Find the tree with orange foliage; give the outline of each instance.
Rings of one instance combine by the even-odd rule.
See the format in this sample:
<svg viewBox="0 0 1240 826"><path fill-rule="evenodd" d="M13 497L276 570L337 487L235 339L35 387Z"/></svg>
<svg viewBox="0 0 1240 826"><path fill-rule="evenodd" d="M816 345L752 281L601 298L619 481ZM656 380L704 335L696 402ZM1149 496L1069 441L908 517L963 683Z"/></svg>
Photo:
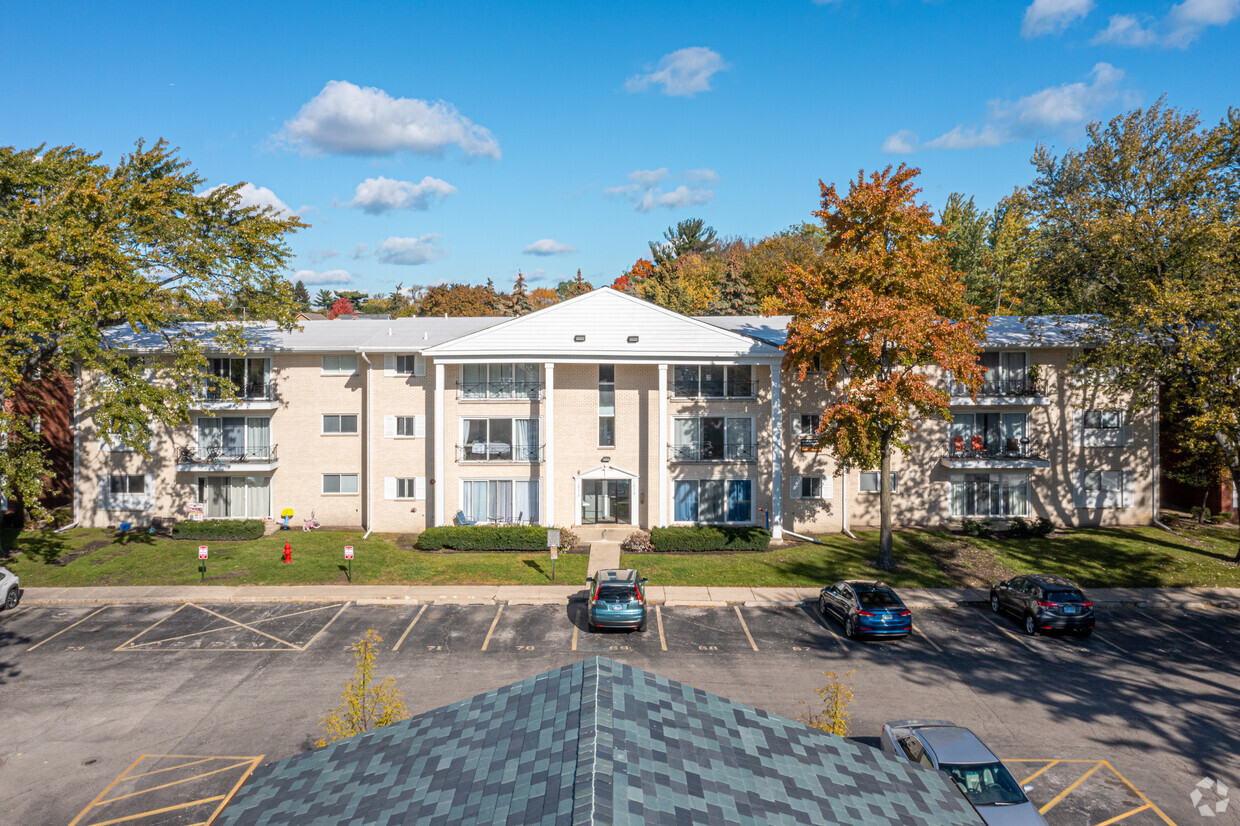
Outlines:
<svg viewBox="0 0 1240 826"><path fill-rule="evenodd" d="M536 310L551 306L562 300L555 290L547 287L539 287L530 291L529 295L529 299L532 309Z"/></svg>
<svg viewBox="0 0 1240 826"><path fill-rule="evenodd" d="M327 317L330 321L342 315L352 315L355 311L353 305L347 297L341 296L335 300L328 312Z"/></svg>
<svg viewBox="0 0 1240 826"><path fill-rule="evenodd" d="M986 315L965 300L965 286L950 266L944 231L927 205L914 202L920 190L911 183L920 170L902 165L893 172L891 167L851 181L847 198L840 197L834 185L820 184L822 208L813 214L823 222L824 251L808 267L791 266L776 299L766 302L767 313L790 312L784 369L795 370L801 381L817 359L833 399L823 411L818 437L845 466L880 471L880 535L877 568L890 571L894 566L891 525L891 448L907 453L917 419L932 417L950 418L950 393L929 371L936 366L975 392L982 380L979 343L985 333Z"/></svg>

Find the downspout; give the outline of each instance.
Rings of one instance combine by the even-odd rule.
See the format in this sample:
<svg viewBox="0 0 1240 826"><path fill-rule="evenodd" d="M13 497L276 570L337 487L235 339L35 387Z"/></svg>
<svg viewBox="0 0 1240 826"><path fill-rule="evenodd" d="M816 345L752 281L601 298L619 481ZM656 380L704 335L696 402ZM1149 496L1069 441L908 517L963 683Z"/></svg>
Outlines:
<svg viewBox="0 0 1240 826"><path fill-rule="evenodd" d="M1160 506L1160 466L1159 462L1160 454L1159 432L1160 428L1160 390L1156 383L1155 391L1153 431L1152 463L1153 467L1152 481L1153 525L1171 533L1177 532L1159 520Z"/></svg>
<svg viewBox="0 0 1240 826"><path fill-rule="evenodd" d="M372 468L372 443L371 430L372 406L373 365L365 352L359 349L360 356L367 363L365 417L366 449L365 453L366 461L366 519L368 526L362 539L366 540L373 530L372 506L373 502L373 487L371 478Z"/></svg>
<svg viewBox="0 0 1240 826"><path fill-rule="evenodd" d="M841 494L842 516L842 533L855 541L857 538L849 529L848 525L847 510L847 466L845 463L841 477Z"/></svg>
<svg viewBox="0 0 1240 826"><path fill-rule="evenodd" d="M69 524L53 531L56 535L76 527L79 523L78 508L78 499L80 490L79 477L79 447L78 442L79 434L78 430L79 420L78 377L75 376L73 382L73 393L74 399L72 423L71 427L72 433L73 465L73 490L72 505L73 521Z"/></svg>

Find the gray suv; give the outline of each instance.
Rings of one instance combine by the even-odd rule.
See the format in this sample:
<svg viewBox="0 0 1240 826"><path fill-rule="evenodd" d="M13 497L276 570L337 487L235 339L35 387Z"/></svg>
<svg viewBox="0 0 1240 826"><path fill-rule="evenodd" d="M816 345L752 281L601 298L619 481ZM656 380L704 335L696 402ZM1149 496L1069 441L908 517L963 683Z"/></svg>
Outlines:
<svg viewBox="0 0 1240 826"><path fill-rule="evenodd" d="M1047 826L1046 822L1024 793L1031 787L1022 789L1001 761L968 729L943 720L901 720L884 724L881 737L881 749L891 755L937 769L951 778L989 826Z"/></svg>

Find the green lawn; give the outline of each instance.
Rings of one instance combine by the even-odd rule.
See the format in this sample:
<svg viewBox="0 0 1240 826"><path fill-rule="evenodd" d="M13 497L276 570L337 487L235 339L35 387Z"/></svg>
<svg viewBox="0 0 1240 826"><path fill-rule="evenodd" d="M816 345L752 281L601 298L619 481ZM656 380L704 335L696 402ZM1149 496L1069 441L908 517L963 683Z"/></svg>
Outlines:
<svg viewBox="0 0 1240 826"><path fill-rule="evenodd" d="M1085 587L1132 586L1240 586L1240 566L1233 562L1238 534L1235 526L1186 527L1180 536L1154 528L1123 528L1068 531L1041 540L975 539L938 531L898 531L894 538L897 569L880 575L892 585L907 587L948 587L961 584L981 585L1027 571L1061 573ZM425 553L397 548L397 536L374 534L364 542L359 533L290 531L250 542L211 542L207 584L329 584L346 582L343 545L354 545L353 582L360 584L549 584L550 566L548 553ZM193 584L200 581L196 542L158 539L141 534L120 536L105 530L79 529L56 535L49 531L28 531L7 539L21 549L4 564L20 575L24 586ZM880 576L871 563L877 555L877 532L862 532L858 542L834 533L821 538L826 545L805 544L775 549L767 553L707 554L624 554L620 565L637 568L657 585L774 586L817 586L841 579ZM580 583L585 579L586 554L561 554L556 569L557 583ZM292 542L294 564L281 564L284 541Z"/></svg>
<svg viewBox="0 0 1240 826"><path fill-rule="evenodd" d="M209 542L206 583L237 585L326 584L347 583L343 546L354 545L353 582L357 584L550 584L550 563L548 553L427 553L397 548L396 536L375 534L363 542L361 532L290 531L247 542ZM29 531L19 534L15 543L22 551L4 563L20 576L23 587L101 585L171 585L199 583L198 542L155 538L140 533L117 537L114 532L98 529L79 529L56 535L49 531ZM587 556L583 554L561 554L556 565L557 583L577 583L585 580ZM285 540L292 542L293 564L281 563Z"/></svg>

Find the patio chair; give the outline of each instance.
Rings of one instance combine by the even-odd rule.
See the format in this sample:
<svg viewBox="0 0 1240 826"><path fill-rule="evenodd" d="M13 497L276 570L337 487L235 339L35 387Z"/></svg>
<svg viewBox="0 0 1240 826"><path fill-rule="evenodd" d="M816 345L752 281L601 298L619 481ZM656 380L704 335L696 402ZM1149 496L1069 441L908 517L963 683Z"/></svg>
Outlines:
<svg viewBox="0 0 1240 826"><path fill-rule="evenodd" d="M953 436L952 445L952 453L956 456L962 456L966 453L966 449L964 437L960 435Z"/></svg>
<svg viewBox="0 0 1240 826"><path fill-rule="evenodd" d="M986 451L985 438L981 435L975 435L971 437L971 450L974 455L984 455Z"/></svg>
<svg viewBox="0 0 1240 826"><path fill-rule="evenodd" d="M477 520L471 520L466 517L463 510L458 510L455 516L455 521L458 526L472 526L477 524Z"/></svg>

